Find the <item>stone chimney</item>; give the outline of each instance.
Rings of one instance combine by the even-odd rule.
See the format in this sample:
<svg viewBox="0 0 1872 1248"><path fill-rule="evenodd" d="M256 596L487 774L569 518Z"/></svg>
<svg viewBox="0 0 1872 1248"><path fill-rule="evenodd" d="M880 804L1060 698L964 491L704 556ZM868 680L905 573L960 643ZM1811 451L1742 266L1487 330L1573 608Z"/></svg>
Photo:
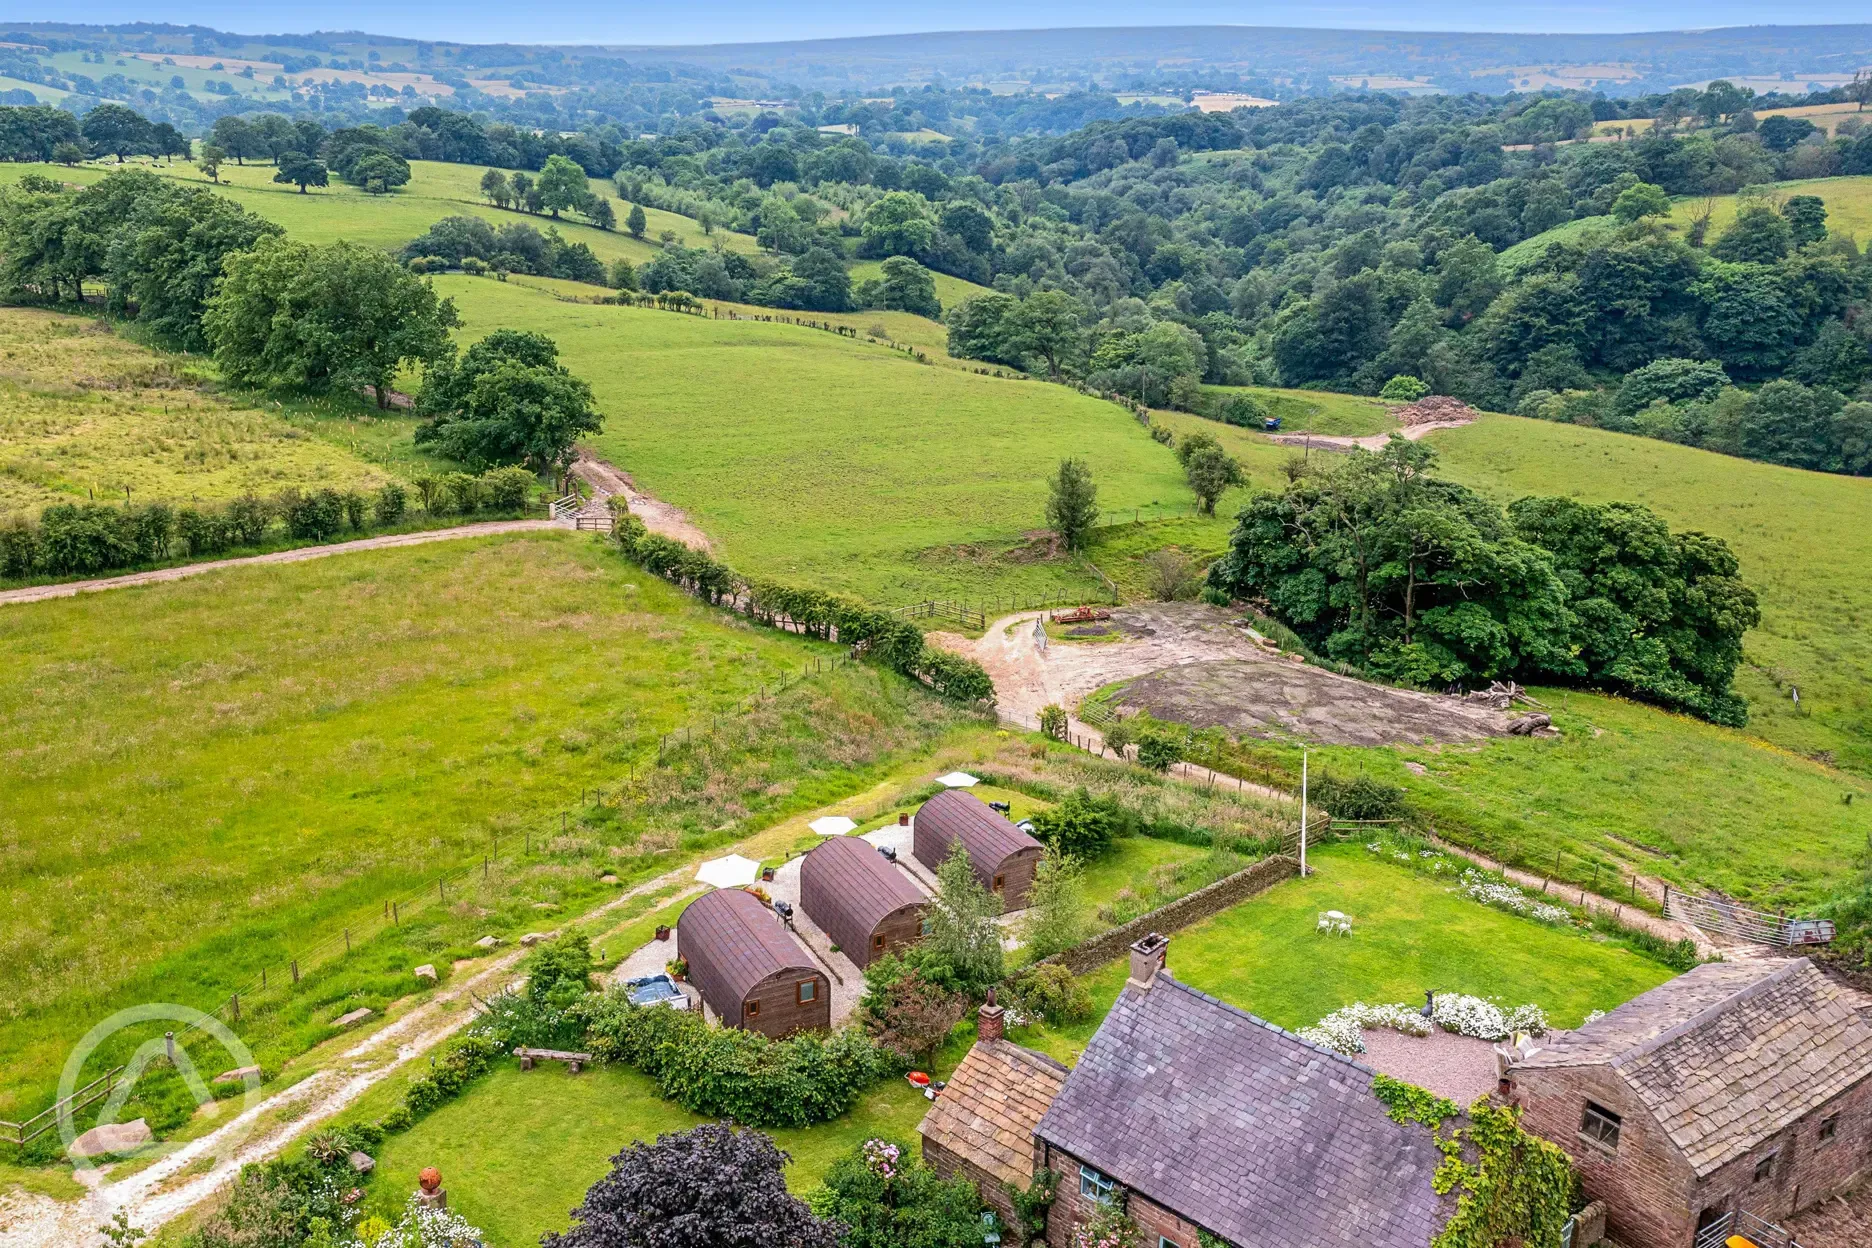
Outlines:
<svg viewBox="0 0 1872 1248"><path fill-rule="evenodd" d="M977 1036L979 1041L999 1040L1004 1038L1004 1010L996 1004L995 991L990 987L986 1001L978 1010Z"/></svg>
<svg viewBox="0 0 1872 1248"><path fill-rule="evenodd" d="M1130 946L1130 973L1127 986L1148 990L1153 986L1157 973L1165 968L1169 939L1161 934L1152 932Z"/></svg>

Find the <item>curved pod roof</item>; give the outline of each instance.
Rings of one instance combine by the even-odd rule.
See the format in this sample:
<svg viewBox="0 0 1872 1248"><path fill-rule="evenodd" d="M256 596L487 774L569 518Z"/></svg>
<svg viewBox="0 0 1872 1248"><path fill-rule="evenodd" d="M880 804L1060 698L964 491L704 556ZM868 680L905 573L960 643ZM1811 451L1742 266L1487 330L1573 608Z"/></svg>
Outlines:
<svg viewBox="0 0 1872 1248"><path fill-rule="evenodd" d="M690 977L718 1010L726 1003L743 1001L761 982L782 971L817 976L820 970L773 913L750 893L737 889L719 889L703 895L685 909L678 923L680 955L689 963Z"/></svg>
<svg viewBox="0 0 1872 1248"><path fill-rule="evenodd" d="M970 793L961 789L950 789L932 796L918 811L914 819L913 850L919 860L933 869L949 856L955 843L961 843L976 874L987 884L999 865L1026 850L1037 856L1043 851L1040 843Z"/></svg>
<svg viewBox="0 0 1872 1248"><path fill-rule="evenodd" d="M800 901L813 922L847 949L860 948L880 923L905 907L921 907L927 900L898 867L885 859L874 846L859 838L834 837L813 848L801 862Z"/></svg>

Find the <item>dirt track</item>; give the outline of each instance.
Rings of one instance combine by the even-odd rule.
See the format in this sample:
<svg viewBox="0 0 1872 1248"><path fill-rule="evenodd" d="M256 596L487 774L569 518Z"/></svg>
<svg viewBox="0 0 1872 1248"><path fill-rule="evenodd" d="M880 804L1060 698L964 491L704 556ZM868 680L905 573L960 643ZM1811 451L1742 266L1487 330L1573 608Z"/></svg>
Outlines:
<svg viewBox="0 0 1872 1248"><path fill-rule="evenodd" d="M1311 434L1269 434L1268 440L1277 444L1293 446L1308 446L1326 449L1349 449L1356 447L1374 451L1383 448L1390 436L1389 432L1359 437ZM1416 441L1435 431L1464 426L1474 422L1463 420L1459 421L1439 421L1404 427L1398 430L1408 441Z"/></svg>
<svg viewBox="0 0 1872 1248"><path fill-rule="evenodd" d="M584 450L570 471L592 486L594 496L586 511L603 510L609 496L620 495L626 499L631 514L642 520L650 532L669 537L704 551L712 550L708 537L680 508L639 491L630 475Z"/></svg>
<svg viewBox="0 0 1872 1248"><path fill-rule="evenodd" d="M421 532L376 537L237 558L194 563L176 567L112 577L23 588L0 592L0 605L36 602L107 590L170 582L221 570L249 566L293 563L357 551L393 548L506 533L561 529L566 527L549 520L521 520L472 524Z"/></svg>

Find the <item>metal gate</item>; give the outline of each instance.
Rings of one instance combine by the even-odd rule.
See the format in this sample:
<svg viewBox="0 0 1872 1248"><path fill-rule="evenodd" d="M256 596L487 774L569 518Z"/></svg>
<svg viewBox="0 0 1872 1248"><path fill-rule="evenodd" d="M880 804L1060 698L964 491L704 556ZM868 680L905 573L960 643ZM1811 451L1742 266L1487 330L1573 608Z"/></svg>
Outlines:
<svg viewBox="0 0 1872 1248"><path fill-rule="evenodd" d="M1725 1248L1732 1238L1738 1238L1758 1248L1801 1248L1786 1230L1744 1211L1737 1211L1723 1215L1699 1229L1695 1241L1695 1248Z"/></svg>
<svg viewBox="0 0 1872 1248"><path fill-rule="evenodd" d="M1835 926L1830 920L1797 918L1754 910L1727 899L1702 897L1673 889L1666 884L1664 902L1665 916L1688 923L1701 929L1756 943L1786 948L1830 943L1835 935Z"/></svg>

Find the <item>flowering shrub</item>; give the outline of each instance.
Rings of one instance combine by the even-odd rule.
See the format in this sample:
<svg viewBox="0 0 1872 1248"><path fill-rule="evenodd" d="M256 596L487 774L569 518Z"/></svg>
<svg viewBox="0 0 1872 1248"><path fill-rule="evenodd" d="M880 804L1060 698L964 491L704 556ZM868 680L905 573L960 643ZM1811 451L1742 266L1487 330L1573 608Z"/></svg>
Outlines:
<svg viewBox="0 0 1872 1248"><path fill-rule="evenodd" d="M1482 904L1554 925L1570 924L1572 920L1570 913L1564 908L1535 900L1513 885L1489 877L1472 868L1464 871L1458 885L1458 891L1463 895Z"/></svg>
<svg viewBox="0 0 1872 1248"><path fill-rule="evenodd" d="M1381 1028L1420 1038L1431 1034L1432 1023L1448 1032L1488 1040L1500 1040L1520 1031L1542 1036L1549 1028L1543 1009L1530 1003L1507 1010L1492 1002L1463 994L1447 994L1436 997L1431 1020L1423 1018L1420 1007L1404 1004L1369 1005L1360 1001L1327 1015L1312 1026L1297 1030L1296 1035L1309 1042L1352 1057L1367 1050L1361 1034L1364 1028Z"/></svg>
<svg viewBox="0 0 1872 1248"><path fill-rule="evenodd" d="M398 1224L394 1227L371 1226L372 1221L381 1224L380 1219L370 1219L358 1229L376 1232L374 1238L353 1238L343 1248L475 1248L485 1242L485 1233L451 1210L422 1208L413 1194Z"/></svg>
<svg viewBox="0 0 1872 1248"><path fill-rule="evenodd" d="M901 1153L899 1146L877 1138L873 1138L864 1142L861 1151L866 1166L878 1177L887 1180L897 1177L900 1165Z"/></svg>
<svg viewBox="0 0 1872 1248"><path fill-rule="evenodd" d="M1075 1229L1072 1242L1073 1248L1138 1248L1140 1240L1138 1227L1116 1202L1098 1204L1089 1218Z"/></svg>
<svg viewBox="0 0 1872 1248"><path fill-rule="evenodd" d="M1350 1056L1366 1052L1361 1032L1366 1027L1382 1028L1420 1037L1430 1035L1430 1024L1416 1007L1400 1004L1372 1005L1358 1002L1327 1015L1312 1027L1302 1029L1295 1034L1310 1042Z"/></svg>

